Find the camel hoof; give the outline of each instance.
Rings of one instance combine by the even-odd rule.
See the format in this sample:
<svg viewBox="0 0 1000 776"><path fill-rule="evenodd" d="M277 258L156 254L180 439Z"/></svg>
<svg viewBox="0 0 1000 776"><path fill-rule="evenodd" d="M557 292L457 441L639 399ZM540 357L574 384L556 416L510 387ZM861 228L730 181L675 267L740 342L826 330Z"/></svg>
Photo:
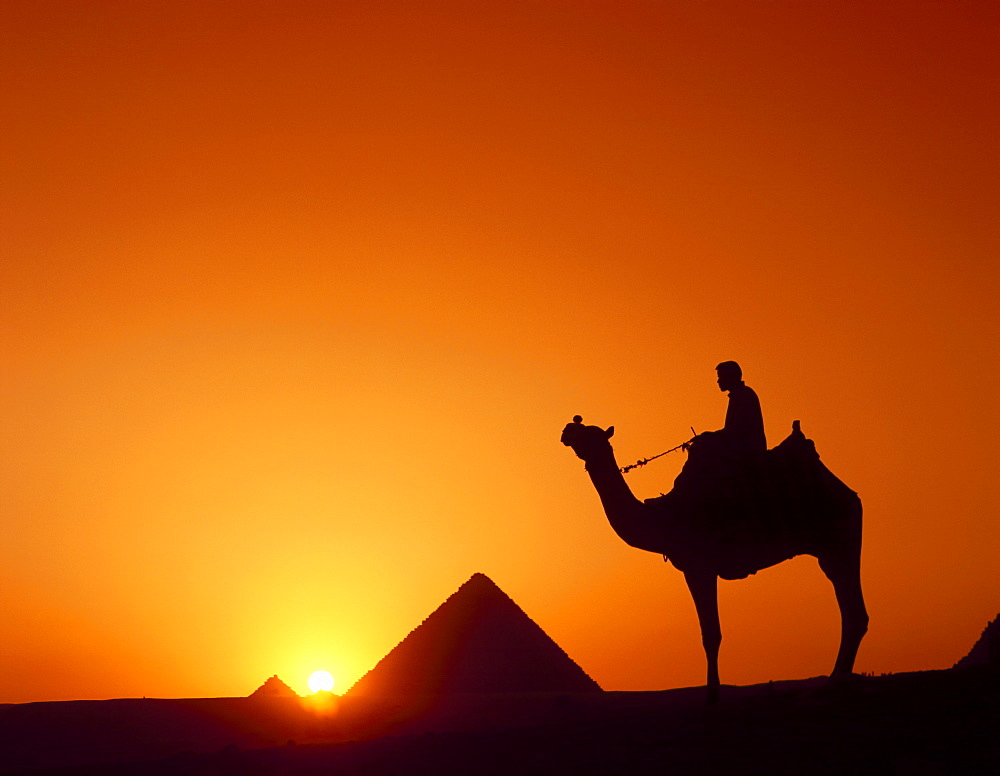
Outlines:
<svg viewBox="0 0 1000 776"><path fill-rule="evenodd" d="M718 686L707 686L706 703L709 705L713 705L718 703L720 699L720 690Z"/></svg>
<svg viewBox="0 0 1000 776"><path fill-rule="evenodd" d="M853 697L859 690L863 682L863 678L860 674L846 673L831 674L824 688L818 688L818 692L833 697Z"/></svg>

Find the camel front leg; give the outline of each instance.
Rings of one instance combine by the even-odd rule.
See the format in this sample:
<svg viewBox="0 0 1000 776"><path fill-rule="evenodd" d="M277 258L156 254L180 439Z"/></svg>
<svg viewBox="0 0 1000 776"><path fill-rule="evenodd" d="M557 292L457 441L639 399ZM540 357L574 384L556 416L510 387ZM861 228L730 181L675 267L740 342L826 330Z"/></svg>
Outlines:
<svg viewBox="0 0 1000 776"><path fill-rule="evenodd" d="M722 638L718 607L717 576L710 572L685 572L684 576L694 602L699 621L707 663L707 699L710 704L718 701L720 683L718 665L718 657Z"/></svg>

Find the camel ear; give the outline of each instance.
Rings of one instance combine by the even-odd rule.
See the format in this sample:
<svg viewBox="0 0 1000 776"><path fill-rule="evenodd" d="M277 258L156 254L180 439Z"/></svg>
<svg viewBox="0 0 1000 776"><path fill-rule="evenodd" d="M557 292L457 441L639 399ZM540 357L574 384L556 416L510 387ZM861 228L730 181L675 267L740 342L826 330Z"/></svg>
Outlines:
<svg viewBox="0 0 1000 776"><path fill-rule="evenodd" d="M606 431L606 437L610 439L614 434L614 430L615 432L614 426L610 426Z"/></svg>

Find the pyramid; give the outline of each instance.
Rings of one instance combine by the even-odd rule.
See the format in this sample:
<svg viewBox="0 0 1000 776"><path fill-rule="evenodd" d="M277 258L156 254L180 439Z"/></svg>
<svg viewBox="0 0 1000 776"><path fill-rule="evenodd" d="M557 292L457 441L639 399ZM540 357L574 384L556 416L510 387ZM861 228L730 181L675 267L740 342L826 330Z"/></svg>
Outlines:
<svg viewBox="0 0 1000 776"><path fill-rule="evenodd" d="M967 655L957 662L954 667L961 668L978 665L1000 665L1000 613L998 616L989 622L980 637Z"/></svg>
<svg viewBox="0 0 1000 776"><path fill-rule="evenodd" d="M386 696L390 695L523 692L598 692L602 689L512 600L484 574L476 573L354 685L345 695L352 696Z"/></svg>
<svg viewBox="0 0 1000 776"><path fill-rule="evenodd" d="M300 697L292 689L275 675L266 680L263 684L252 693L249 697L254 698L294 697Z"/></svg>

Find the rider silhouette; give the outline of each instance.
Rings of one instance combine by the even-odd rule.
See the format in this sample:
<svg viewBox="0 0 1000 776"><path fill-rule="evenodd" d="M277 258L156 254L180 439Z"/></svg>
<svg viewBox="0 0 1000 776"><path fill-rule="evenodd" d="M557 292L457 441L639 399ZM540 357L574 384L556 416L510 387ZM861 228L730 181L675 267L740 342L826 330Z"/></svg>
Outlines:
<svg viewBox="0 0 1000 776"><path fill-rule="evenodd" d="M717 382L720 390L729 392L729 399L724 428L714 432L707 432L699 437L710 436L712 447L719 453L728 457L742 457L748 454L763 453L767 448L762 413L759 399L755 391L744 383L740 366L734 361L724 361L716 367L718 378Z"/></svg>

